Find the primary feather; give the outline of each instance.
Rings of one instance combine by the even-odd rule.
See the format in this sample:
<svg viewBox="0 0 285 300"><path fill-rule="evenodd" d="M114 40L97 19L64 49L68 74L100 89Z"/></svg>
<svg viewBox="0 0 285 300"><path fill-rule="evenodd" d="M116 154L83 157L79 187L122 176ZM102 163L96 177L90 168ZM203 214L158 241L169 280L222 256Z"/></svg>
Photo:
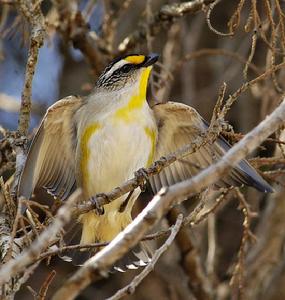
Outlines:
<svg viewBox="0 0 285 300"><path fill-rule="evenodd" d="M158 142L155 156L155 160L170 153L174 152L180 148L194 141L198 136L207 131L208 126L196 110L184 104L171 102L163 104L159 104L153 107L154 112L158 127ZM193 153L180 160L177 161L161 171L158 175L151 177L150 181L153 189L156 193L162 186L168 186L196 175L202 169L204 169L223 156L231 147L223 137L219 136L213 144L206 144ZM243 184L252 186L263 192L272 192L272 188L255 170L246 160L242 160L238 165L234 167L227 177L220 179L216 182L216 186L220 187L227 186L237 186Z"/></svg>
<svg viewBox="0 0 285 300"><path fill-rule="evenodd" d="M74 160L76 144L76 136L75 138L76 125L73 120L74 114L83 104L82 98L73 96L69 96L57 102L48 109L41 123L37 132L32 141L24 168L21 175L18 190L18 194L28 199L31 197L32 193L36 187L44 187L52 194L63 200L69 196L75 188L76 184L75 173L75 162Z"/></svg>

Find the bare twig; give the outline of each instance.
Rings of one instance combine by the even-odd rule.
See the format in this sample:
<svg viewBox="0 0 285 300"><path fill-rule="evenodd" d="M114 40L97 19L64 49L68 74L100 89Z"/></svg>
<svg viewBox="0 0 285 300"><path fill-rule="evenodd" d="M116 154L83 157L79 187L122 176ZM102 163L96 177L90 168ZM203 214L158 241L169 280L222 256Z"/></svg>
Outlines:
<svg viewBox="0 0 285 300"><path fill-rule="evenodd" d="M211 14L214 8L221 0L215 0L214 2L209 5L206 17L206 19L209 29L215 33L216 34L222 36L232 36L233 34L233 32L225 33L221 32L212 26L211 21Z"/></svg>
<svg viewBox="0 0 285 300"><path fill-rule="evenodd" d="M246 64L247 60L244 57L237 53L229 50L228 49L216 48L204 48L190 53L186 55L180 60L176 63L175 70L180 69L184 61L190 61L194 59L206 57L204 56L223 56L232 58L242 63L242 64ZM261 70L255 65L251 62L247 66L258 75L260 75L261 74Z"/></svg>
<svg viewBox="0 0 285 300"><path fill-rule="evenodd" d="M48 275L40 289L37 299L38 300L45 300L46 298L47 291L56 274L56 273L54 270L49 274Z"/></svg>
<svg viewBox="0 0 285 300"><path fill-rule="evenodd" d="M25 250L14 259L9 261L3 265L0 271L0 284L2 284L8 280L14 275L23 271L25 267L37 260L37 259L41 252L49 246L51 242L55 239L57 235L62 229L64 225L70 221L72 211L72 207L80 200L81 196L81 190L79 189L73 193L65 203L58 211L54 219L52 224L46 228L30 246L29 248Z"/></svg>
<svg viewBox="0 0 285 300"><path fill-rule="evenodd" d="M243 227L243 234L241 243L238 255L238 260L233 271L233 275L231 279L230 284L233 288L236 288L235 299L244 299L244 284L245 274L244 276L245 268L245 261L246 247L248 242L253 241L257 241L250 229L251 222L252 218L257 216L257 214L251 211L251 210L243 195L238 188L235 188L235 192L240 204L240 207L242 211L244 216Z"/></svg>
<svg viewBox="0 0 285 300"><path fill-rule="evenodd" d="M176 20L181 17L187 14L195 13L201 10L205 6L213 2L215 0L195 0L193 1L187 1L180 3L176 3L162 6L159 12L154 15L152 20L146 27L142 26L136 31L135 31L121 42L118 47L118 52L121 54L125 53L131 49L139 42L146 39L148 33L152 36L157 35L162 29L171 24Z"/></svg>
<svg viewBox="0 0 285 300"><path fill-rule="evenodd" d="M155 265L162 254L170 247L179 231L180 227L181 228L183 217L182 215L179 215L175 223L171 229L171 231L170 235L160 248L156 250L152 258L150 263L144 268L142 272L133 279L132 282L125 287L121 289L115 294L111 297L108 298L108 300L115 300L123 298L123 297L134 293L136 288L149 273L154 269Z"/></svg>

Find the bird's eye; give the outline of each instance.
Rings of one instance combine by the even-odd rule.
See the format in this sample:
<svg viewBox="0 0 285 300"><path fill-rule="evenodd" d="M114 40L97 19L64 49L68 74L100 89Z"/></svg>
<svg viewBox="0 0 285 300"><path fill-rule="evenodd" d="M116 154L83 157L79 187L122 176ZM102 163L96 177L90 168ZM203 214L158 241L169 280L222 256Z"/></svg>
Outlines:
<svg viewBox="0 0 285 300"><path fill-rule="evenodd" d="M124 64L126 65L122 66L121 71L124 73L128 73L131 69L131 64Z"/></svg>

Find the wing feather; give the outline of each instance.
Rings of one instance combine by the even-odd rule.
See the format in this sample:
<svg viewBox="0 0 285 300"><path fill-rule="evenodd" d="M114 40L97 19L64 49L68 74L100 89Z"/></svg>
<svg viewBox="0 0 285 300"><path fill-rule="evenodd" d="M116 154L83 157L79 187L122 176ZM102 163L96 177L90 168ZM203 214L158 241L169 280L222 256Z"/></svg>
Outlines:
<svg viewBox="0 0 285 300"><path fill-rule="evenodd" d="M164 104L160 104L153 107L154 114L158 125L158 141L155 156L155 161L161 157L174 152L180 148L194 141L201 133L205 133L208 128L208 125L197 112L196 110L186 105L172 102L169 102ZM205 168L222 157L231 147L227 141L220 135L215 143L202 146L200 149L184 158L175 162L149 180L155 193L163 186L168 185L184 180L197 174L200 170ZM272 192L272 188L255 170L246 160L242 160L230 173L227 177L220 179L215 185L218 187L232 186L230 185L238 186L242 184L252 186L263 192Z"/></svg>
<svg viewBox="0 0 285 300"><path fill-rule="evenodd" d="M43 186L52 194L63 200L67 198L76 187L75 172L75 166L74 162L76 142L75 141L76 128L74 122L74 114L82 105L82 98L73 96L62 99L49 108L41 123L39 128L30 146L25 165L22 173L20 179L18 191L18 195L29 199L35 188Z"/></svg>

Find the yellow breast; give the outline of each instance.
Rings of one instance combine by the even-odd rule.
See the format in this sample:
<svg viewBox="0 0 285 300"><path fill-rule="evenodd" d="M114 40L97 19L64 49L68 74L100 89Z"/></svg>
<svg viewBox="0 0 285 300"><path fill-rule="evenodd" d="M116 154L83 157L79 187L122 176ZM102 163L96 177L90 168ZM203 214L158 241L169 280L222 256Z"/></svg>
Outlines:
<svg viewBox="0 0 285 300"><path fill-rule="evenodd" d="M149 154L147 162L146 167L149 167L153 162L155 151L157 136L157 130L153 128L149 127L144 127L145 133L149 139L151 143L151 147L150 154Z"/></svg>
<svg viewBox="0 0 285 300"><path fill-rule="evenodd" d="M114 116L115 119L124 121L130 123L135 121L135 116L134 112L137 110L141 109L146 102L146 96L147 84L149 76L151 69L151 67L147 67L142 73L141 77L138 91L133 95L130 98L126 105L122 107L117 110Z"/></svg>
<svg viewBox="0 0 285 300"><path fill-rule="evenodd" d="M86 184L89 180L88 163L90 158L91 150L89 146L89 141L93 134L94 134L99 130L101 126L99 123L95 122L94 123L88 126L87 126L82 135L80 142L80 148L81 154L80 161L80 165L82 180L83 189L88 187L85 186Z"/></svg>

